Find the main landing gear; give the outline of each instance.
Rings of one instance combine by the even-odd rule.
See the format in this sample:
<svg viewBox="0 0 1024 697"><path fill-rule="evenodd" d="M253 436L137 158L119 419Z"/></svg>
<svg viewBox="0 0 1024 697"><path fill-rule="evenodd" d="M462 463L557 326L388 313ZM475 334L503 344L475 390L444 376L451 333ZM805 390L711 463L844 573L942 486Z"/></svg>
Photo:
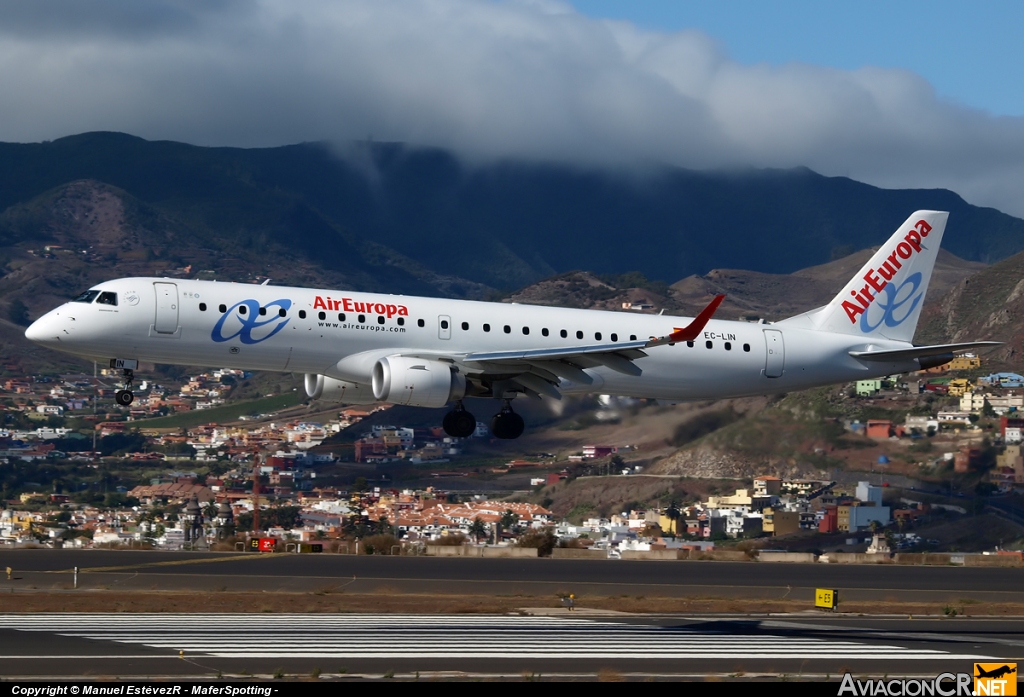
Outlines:
<svg viewBox="0 0 1024 697"><path fill-rule="evenodd" d="M474 416L465 409L461 401L458 401L452 411L445 415L443 422L443 429L449 436L457 438L465 438L470 436L476 431L476 420Z"/></svg>
<svg viewBox="0 0 1024 697"><path fill-rule="evenodd" d="M512 411L510 401L511 400L505 399L500 412L493 416L490 426L490 429L494 437L501 439L516 439L524 432L525 424L523 418Z"/></svg>
<svg viewBox="0 0 1024 697"><path fill-rule="evenodd" d="M115 400L118 405L124 406L128 406L134 401L134 396L131 390L133 384L134 376L133 370L129 369L123 369L124 384L123 389L119 390L115 393Z"/></svg>
<svg viewBox="0 0 1024 697"><path fill-rule="evenodd" d="M510 400L504 399L501 411L492 418L490 428L492 435L500 439L516 439L524 432L525 424L523 418L511 410ZM443 429L449 436L457 438L465 438L470 436L476 431L476 418L464 408L460 400L451 412L445 415L443 422Z"/></svg>

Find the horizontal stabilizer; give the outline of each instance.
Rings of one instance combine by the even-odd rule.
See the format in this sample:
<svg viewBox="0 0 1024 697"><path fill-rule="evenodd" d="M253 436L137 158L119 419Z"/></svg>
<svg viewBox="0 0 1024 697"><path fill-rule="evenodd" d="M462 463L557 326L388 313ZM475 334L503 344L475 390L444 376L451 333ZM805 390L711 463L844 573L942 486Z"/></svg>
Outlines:
<svg viewBox="0 0 1024 697"><path fill-rule="evenodd" d="M904 360L949 354L980 348L1000 346L1003 342L985 341L975 342L911 347L902 349L895 349L860 351L850 351L848 355L863 360L874 360L881 361Z"/></svg>

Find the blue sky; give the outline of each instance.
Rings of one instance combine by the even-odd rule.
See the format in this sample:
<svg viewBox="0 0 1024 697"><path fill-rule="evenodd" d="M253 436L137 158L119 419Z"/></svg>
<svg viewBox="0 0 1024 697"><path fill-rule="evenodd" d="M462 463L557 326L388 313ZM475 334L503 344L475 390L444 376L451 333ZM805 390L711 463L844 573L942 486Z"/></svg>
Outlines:
<svg viewBox="0 0 1024 697"><path fill-rule="evenodd" d="M986 0L980 2L859 0L855 2L725 0L721 1L641 0L626 2L615 0L571 0L571 6L589 17L626 20L644 28L670 32L696 28L719 40L730 57L742 64L800 62L849 70L867 66L910 69L928 80L944 99L950 99L1000 115L1024 115L1024 1Z"/></svg>

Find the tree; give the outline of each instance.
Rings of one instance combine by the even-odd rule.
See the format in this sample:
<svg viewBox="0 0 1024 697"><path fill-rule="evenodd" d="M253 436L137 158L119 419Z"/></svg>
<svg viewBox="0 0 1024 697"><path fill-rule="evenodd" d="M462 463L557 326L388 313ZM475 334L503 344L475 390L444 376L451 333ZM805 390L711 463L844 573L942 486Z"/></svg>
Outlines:
<svg viewBox="0 0 1024 697"><path fill-rule="evenodd" d="M534 548L538 549L538 556L545 557L551 555L553 549L557 543L557 538L549 527L541 529L532 529L523 534L517 543L519 547L528 548Z"/></svg>
<svg viewBox="0 0 1024 697"><path fill-rule="evenodd" d="M481 537L485 537L488 533L487 525L478 517L476 517L471 524L469 528L469 532L478 542Z"/></svg>
<svg viewBox="0 0 1024 697"><path fill-rule="evenodd" d="M518 515L508 508L503 514L500 521L502 528L508 530L514 530L518 525L520 519Z"/></svg>
<svg viewBox="0 0 1024 697"><path fill-rule="evenodd" d="M666 517L671 521L670 526L670 534L674 536L678 533L677 526L677 521L682 513L679 509L675 500L671 500L665 512Z"/></svg>
<svg viewBox="0 0 1024 697"><path fill-rule="evenodd" d="M14 323L21 326L27 326L30 322L28 315L28 309L24 302L19 299L15 299L8 304L8 319Z"/></svg>

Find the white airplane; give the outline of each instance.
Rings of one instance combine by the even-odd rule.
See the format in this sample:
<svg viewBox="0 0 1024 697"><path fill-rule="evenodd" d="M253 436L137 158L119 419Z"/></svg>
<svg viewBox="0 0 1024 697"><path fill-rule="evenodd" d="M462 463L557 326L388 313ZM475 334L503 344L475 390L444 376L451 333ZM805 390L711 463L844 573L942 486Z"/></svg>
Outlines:
<svg viewBox="0 0 1024 697"><path fill-rule="evenodd" d="M123 406L133 402L132 381L139 361L187 365L305 373L305 391L310 398L350 404L388 403L436 408L455 403L443 422L447 434L463 438L474 432L477 419L462 406L466 396L504 400L490 427L497 438L517 438L525 424L509 405L516 396L559 398L564 394L596 392L673 401L723 398L775 393L918 370L950 361L954 352L999 344L987 341L914 347L912 340L948 216L946 212L918 211L912 215L828 305L773 324L715 320L711 318L724 296L718 296L694 319L613 312L166 278L126 278L102 283L41 317L26 330L26 337L40 344L123 369L126 382L115 398Z"/></svg>

